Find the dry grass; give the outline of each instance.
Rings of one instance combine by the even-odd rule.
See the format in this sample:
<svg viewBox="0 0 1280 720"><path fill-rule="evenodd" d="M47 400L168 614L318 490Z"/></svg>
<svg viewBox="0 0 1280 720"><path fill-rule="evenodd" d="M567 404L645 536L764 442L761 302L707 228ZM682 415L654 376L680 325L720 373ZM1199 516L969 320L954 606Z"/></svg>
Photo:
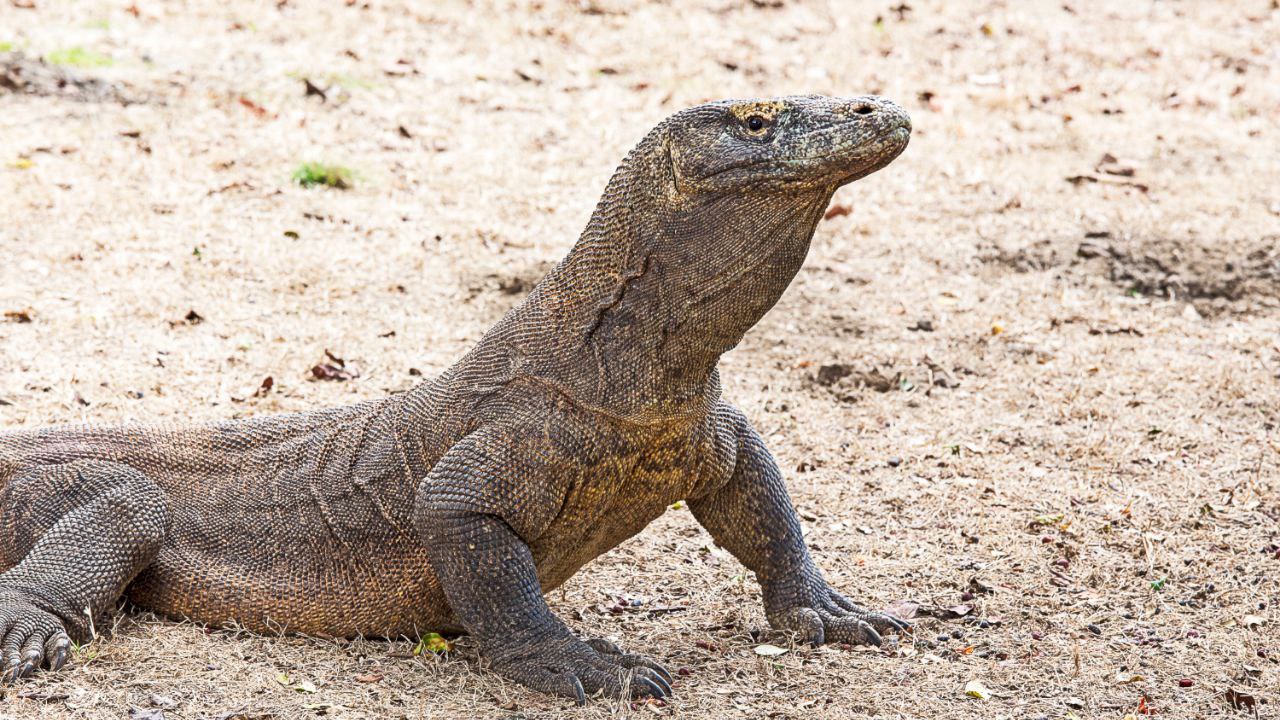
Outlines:
<svg viewBox="0 0 1280 720"><path fill-rule="evenodd" d="M878 92L903 101L916 119L911 149L889 169L837 195L853 212L822 224L810 262L780 305L725 363L726 392L755 419L787 470L817 556L837 585L874 606L905 600L951 607L976 579L994 588L967 603L989 626L922 618L916 638L893 650L800 649L769 661L752 652L767 633L755 584L680 510L586 569L550 602L575 628L653 655L682 674L672 704L634 709L599 702L579 711L477 672L473 646L464 639L448 660L405 657L411 644L252 637L131 615L60 676L42 676L0 701L0 717L120 717L135 706L172 717L604 717L615 713L688 717L1120 717L1147 707L1167 718L1250 716L1225 701L1228 688L1251 696L1260 717L1276 714L1279 671L1280 234L1280 13L1271 2L914 2L901 20L887 2L449 2L119 3L36 0L36 10L0 6L0 40L31 56L110 58L73 71L111 82L135 104L76 102L73 92L0 98L0 426L25 427L84 420L234 417L344 403L402 389L448 366L573 242L616 160L660 117L702 99L797 92ZM351 168L359 182L346 191L299 187L290 176L305 161ZM346 383L307 380L328 349L359 369ZM677 611L609 613L618 593ZM854 373L828 386L815 381L819 366L841 364ZM883 394L855 382L874 367L895 383ZM962 693L974 678L991 690L986 701Z"/></svg>

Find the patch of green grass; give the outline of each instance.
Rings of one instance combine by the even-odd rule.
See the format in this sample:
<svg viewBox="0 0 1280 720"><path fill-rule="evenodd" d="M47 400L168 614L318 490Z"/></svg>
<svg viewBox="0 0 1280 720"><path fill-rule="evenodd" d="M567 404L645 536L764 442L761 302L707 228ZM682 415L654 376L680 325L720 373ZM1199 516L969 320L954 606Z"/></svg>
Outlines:
<svg viewBox="0 0 1280 720"><path fill-rule="evenodd" d="M115 62L111 57L77 46L56 50L49 53L45 58L47 62L57 65L84 68L105 67L110 66Z"/></svg>
<svg viewBox="0 0 1280 720"><path fill-rule="evenodd" d="M352 170L346 167L321 163L304 163L295 170L292 177L295 182L304 187L325 186L337 189L348 189L354 186L354 174Z"/></svg>
<svg viewBox="0 0 1280 720"><path fill-rule="evenodd" d="M0 41L0 52L11 52L14 48L13 43L6 41Z"/></svg>

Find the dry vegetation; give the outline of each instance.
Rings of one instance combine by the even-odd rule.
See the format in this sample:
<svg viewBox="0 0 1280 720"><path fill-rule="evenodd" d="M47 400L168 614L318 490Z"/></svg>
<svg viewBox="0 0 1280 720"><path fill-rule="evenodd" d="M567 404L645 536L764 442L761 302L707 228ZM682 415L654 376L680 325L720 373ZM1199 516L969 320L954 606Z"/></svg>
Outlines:
<svg viewBox="0 0 1280 720"><path fill-rule="evenodd" d="M788 644L765 628L756 585L680 509L586 569L550 602L575 628L650 654L681 673L670 705L570 707L478 672L474 648L464 637L447 657L413 657L411 643L258 637L127 614L60 676L42 676L0 699L0 718L535 717L551 716L1054 718L1275 716L1280 704L1280 104L1280 13L1275 2L830 2L711 0L692 2L206 2L5 0L0 18L0 61L0 427L137 419L209 419L308 409L399 391L449 365L569 247L621 154L663 115L703 99L802 92L883 94L903 102L916 120L912 147L889 169L839 193L795 287L725 363L726 392L754 418L786 468L814 550L836 585L872 605L925 612L962 605L959 619L920 618L917 636L885 651L831 647L760 658L758 643ZM644 603L619 612L618 596ZM975 679L989 697L965 695Z"/></svg>

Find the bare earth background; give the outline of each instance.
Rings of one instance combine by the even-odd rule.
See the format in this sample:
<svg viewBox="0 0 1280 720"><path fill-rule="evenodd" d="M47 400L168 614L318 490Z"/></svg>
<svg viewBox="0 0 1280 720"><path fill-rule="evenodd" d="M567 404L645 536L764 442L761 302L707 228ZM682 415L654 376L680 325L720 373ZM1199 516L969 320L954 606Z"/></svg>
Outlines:
<svg viewBox="0 0 1280 720"><path fill-rule="evenodd" d="M888 649L800 648L770 659L754 652L761 642L792 647L766 628L756 583L680 509L589 567L549 600L574 628L653 656L681 674L669 705L571 704L525 691L477 669L475 646L463 637L446 657L412 655L413 643L257 637L133 614L80 652L69 670L25 683L0 700L0 718L535 717L557 716L1018 718L1273 717L1280 711L1280 17L1276 2L804 2L785 0L669 2L208 2L4 0L0 26L1 67L44 60L95 83L0 93L0 428L26 428L61 422L230 418L343 404L404 389L456 359L570 247L621 155L665 114L707 99L807 92L886 95L907 106L917 127L909 150L888 169L838 193L804 270L780 304L724 363L726 393L756 421L783 464L816 554L836 586L872 606L952 608L958 619L919 618L916 636ZM354 189L300 188L290 175L305 160L344 164L356 173ZM309 379L327 350L360 373L347 382Z"/></svg>

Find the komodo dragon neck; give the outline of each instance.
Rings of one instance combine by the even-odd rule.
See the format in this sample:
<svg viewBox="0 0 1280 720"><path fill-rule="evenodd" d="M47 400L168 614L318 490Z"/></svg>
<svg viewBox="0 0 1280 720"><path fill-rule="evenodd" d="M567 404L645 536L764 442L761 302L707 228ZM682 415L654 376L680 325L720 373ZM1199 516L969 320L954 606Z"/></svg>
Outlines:
<svg viewBox="0 0 1280 720"><path fill-rule="evenodd" d="M567 257L536 286L531 295L487 334L472 357L507 356L512 377L523 376L554 384L576 402L634 422L651 422L675 416L700 414L717 401L720 391L716 363L776 303L802 265L815 229L838 182L801 189L785 188L758 195L683 192L675 170L670 125L681 121L678 115L652 131L625 159L613 176L582 235Z"/></svg>

